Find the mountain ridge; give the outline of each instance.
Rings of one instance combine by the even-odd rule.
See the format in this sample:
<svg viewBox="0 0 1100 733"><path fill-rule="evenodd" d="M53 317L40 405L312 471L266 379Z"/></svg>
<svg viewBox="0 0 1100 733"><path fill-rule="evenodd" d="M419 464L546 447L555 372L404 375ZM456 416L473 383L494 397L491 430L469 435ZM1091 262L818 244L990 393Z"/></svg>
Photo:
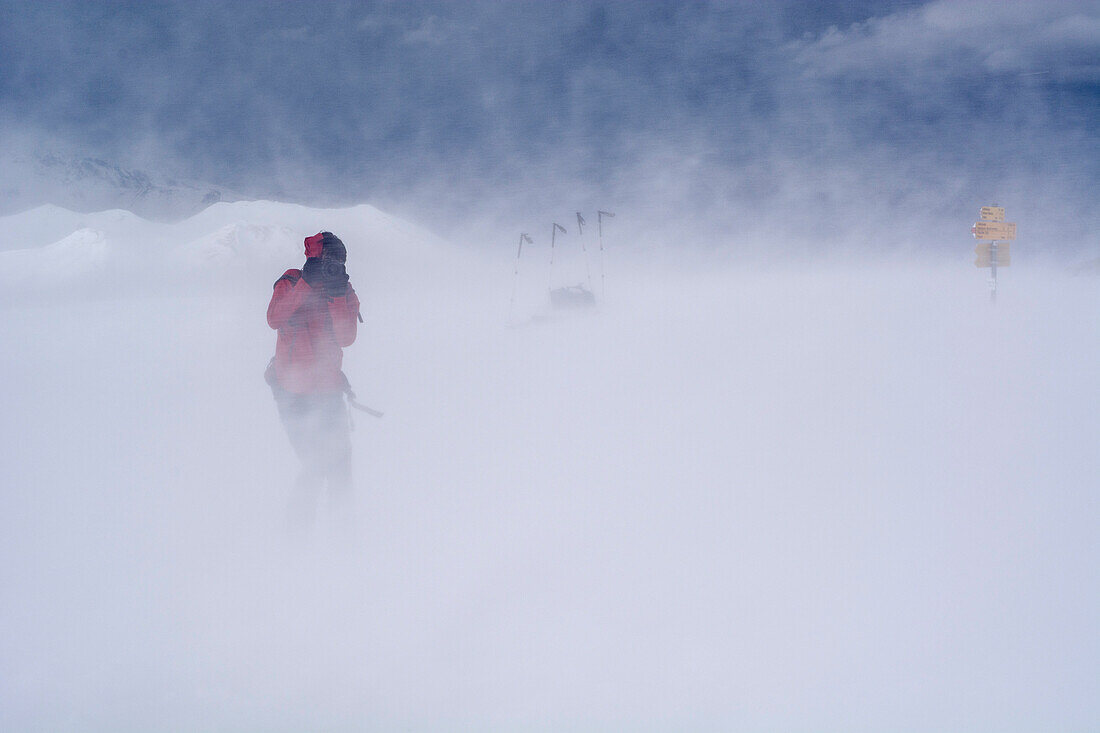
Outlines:
<svg viewBox="0 0 1100 733"><path fill-rule="evenodd" d="M51 203L82 214L111 209L125 209L153 221L170 222L188 218L216 202L247 200L246 196L225 187L205 182L156 175L93 156L67 155L54 151L21 151L0 156L6 174L0 188L0 215L9 215Z"/></svg>
<svg viewBox="0 0 1100 733"><path fill-rule="evenodd" d="M253 282L268 286L270 277L302 262L302 238L323 229L337 232L348 245L349 268L366 268L388 272L420 272L427 263L447 261L458 267L465 258L444 240L415 224L396 218L367 203L338 209L319 209L296 204L252 200L211 204L193 216L176 222L157 222L120 208L88 213L75 212L55 204L45 204L16 214L0 217L0 282L12 292L58 293L68 288L92 290L103 285L128 289L138 286L150 289L177 287L180 274L199 275L199 280L188 280L188 287L199 287L194 283Z"/></svg>

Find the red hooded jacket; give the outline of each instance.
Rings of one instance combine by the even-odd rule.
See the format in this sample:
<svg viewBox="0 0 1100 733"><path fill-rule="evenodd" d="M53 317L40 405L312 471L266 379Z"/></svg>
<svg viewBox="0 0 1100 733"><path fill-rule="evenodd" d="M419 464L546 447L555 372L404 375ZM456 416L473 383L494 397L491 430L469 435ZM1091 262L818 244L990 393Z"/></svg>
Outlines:
<svg viewBox="0 0 1100 733"><path fill-rule="evenodd" d="M302 277L300 270L290 269L276 282L267 313L269 327L279 330L273 367L275 377L280 387L289 392L301 394L343 392L346 383L342 371L342 348L355 342L360 302L349 282L345 297L328 298L320 288L313 289Z"/></svg>

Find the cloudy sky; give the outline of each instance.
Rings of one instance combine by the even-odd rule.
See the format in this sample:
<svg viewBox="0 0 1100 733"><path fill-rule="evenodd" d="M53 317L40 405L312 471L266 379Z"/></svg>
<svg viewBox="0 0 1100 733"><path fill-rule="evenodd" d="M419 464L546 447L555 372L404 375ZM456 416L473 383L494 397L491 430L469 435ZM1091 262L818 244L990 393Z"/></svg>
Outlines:
<svg viewBox="0 0 1100 733"><path fill-rule="evenodd" d="M317 203L376 202L418 209L437 226L475 216L506 220L602 203L646 211L652 224L676 216L730 224L752 216L807 238L846 235L855 221L891 219L907 226L972 217L975 205L997 201L1031 217L1053 247L1053 229L1080 247L1100 221L1088 210L1100 185L1100 2L953 0L949 2L370 2L272 3L240 2L4 2L0 2L0 128L5 146L70 151L104 158L155 173L203 180L253 196L274 196Z"/></svg>

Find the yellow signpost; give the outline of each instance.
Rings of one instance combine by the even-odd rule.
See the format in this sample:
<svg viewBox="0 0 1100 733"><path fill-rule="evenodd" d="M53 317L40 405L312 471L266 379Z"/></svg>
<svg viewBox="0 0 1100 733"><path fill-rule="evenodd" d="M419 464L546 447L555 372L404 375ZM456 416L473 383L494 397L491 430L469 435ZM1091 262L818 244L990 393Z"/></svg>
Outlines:
<svg viewBox="0 0 1100 733"><path fill-rule="evenodd" d="M991 268L991 301L996 301L997 268L1011 265L1010 240L1016 240L1016 223L1005 223L1005 209L999 205L980 207L980 221L974 223L971 230L975 239L988 241L980 242L975 248L976 255L975 266L982 268Z"/></svg>
<svg viewBox="0 0 1100 733"><path fill-rule="evenodd" d="M974 224L972 231L975 239L981 240L1004 241L1016 239L1016 224L1012 223L984 221L979 221Z"/></svg>

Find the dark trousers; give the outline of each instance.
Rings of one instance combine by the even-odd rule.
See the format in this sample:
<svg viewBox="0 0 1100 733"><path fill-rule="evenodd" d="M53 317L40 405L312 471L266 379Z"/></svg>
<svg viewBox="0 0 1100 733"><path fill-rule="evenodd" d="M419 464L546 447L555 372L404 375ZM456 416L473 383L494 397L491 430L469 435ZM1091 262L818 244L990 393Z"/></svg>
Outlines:
<svg viewBox="0 0 1100 733"><path fill-rule="evenodd" d="M313 525L320 494L327 487L329 504L339 521L348 521L352 496L350 422L343 393L303 394L290 393L273 384L272 388L279 414L293 448L301 461L302 469L295 483L288 508L290 525L301 527Z"/></svg>

